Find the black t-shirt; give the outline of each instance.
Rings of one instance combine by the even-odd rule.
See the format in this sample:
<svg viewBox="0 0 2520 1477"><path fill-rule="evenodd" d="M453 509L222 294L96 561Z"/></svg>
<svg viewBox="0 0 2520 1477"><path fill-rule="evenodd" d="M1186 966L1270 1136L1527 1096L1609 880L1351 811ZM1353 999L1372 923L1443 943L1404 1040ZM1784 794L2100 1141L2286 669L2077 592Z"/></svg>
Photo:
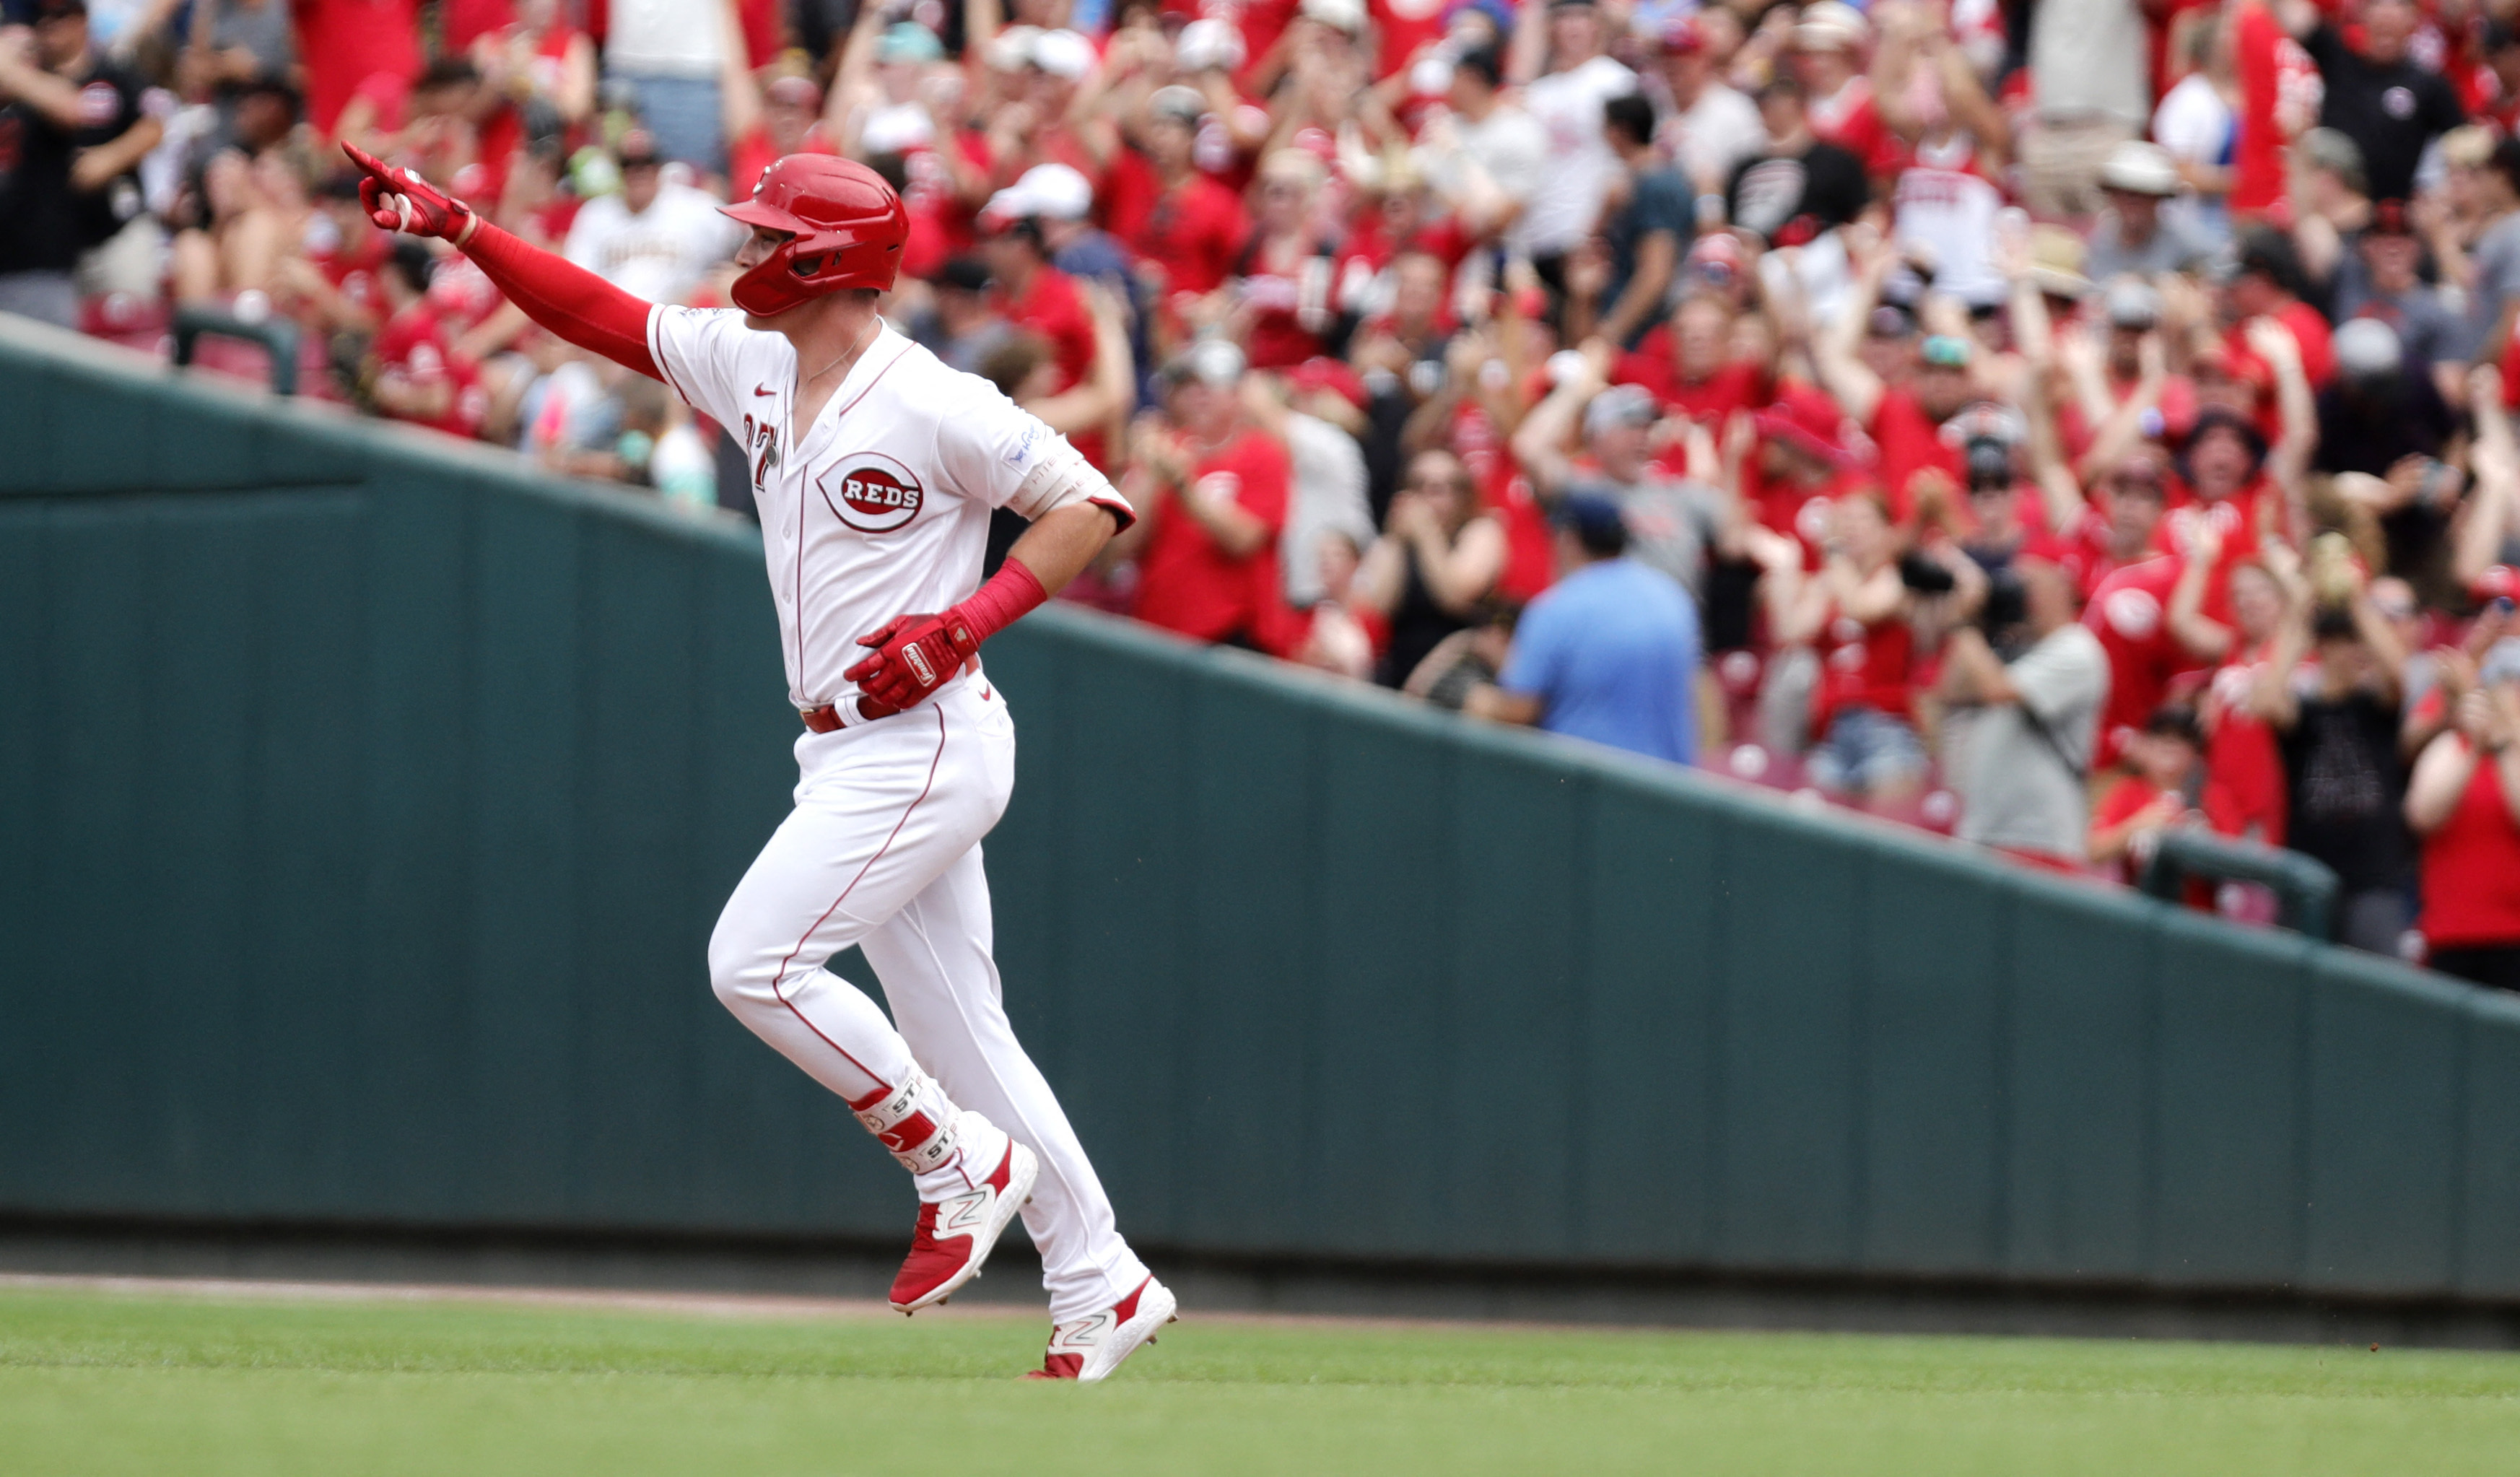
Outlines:
<svg viewBox="0 0 2520 1477"><path fill-rule="evenodd" d="M2326 471L2360 471L2385 477L2398 461L2408 456L2438 456L2455 429L2454 417L2429 378L2429 365L2408 363L2394 385L2377 395L2364 394L2341 381L2318 394L2317 404L2319 439L2314 462L2316 470Z"/></svg>
<svg viewBox="0 0 2520 1477"><path fill-rule="evenodd" d="M1815 142L1799 155L1752 157L1735 168L1727 190L1728 213L1732 223L1757 233L1772 244L1779 244L1779 234L1789 223L1803 222L1811 235L1853 221L1868 204L1869 187L1862 162L1851 152L1824 142Z"/></svg>
<svg viewBox="0 0 2520 1477"><path fill-rule="evenodd" d="M2411 875L2412 851L2402 815L2407 774L2399 754L2398 707L2362 691L2339 699L2304 695L2294 727L2278 736L2288 785L2289 810L2287 845L2332 868L2347 892L2401 885Z"/></svg>
<svg viewBox="0 0 2520 1477"><path fill-rule="evenodd" d="M45 113L21 101L0 110L0 272L70 270L81 253L111 237L140 206L136 178L128 174L90 194L70 189L69 165L78 151L116 140L141 120L141 84L128 71L103 62L91 69L79 90L80 126L67 131Z"/></svg>
<svg viewBox="0 0 2520 1477"><path fill-rule="evenodd" d="M2362 149L2370 199L2411 199L2417 163L2429 141L2464 122L2464 113L2451 86L2440 75L2405 60L2383 67L2353 52L2333 26L2321 23L2303 43L2325 81L2320 123L2350 136Z"/></svg>

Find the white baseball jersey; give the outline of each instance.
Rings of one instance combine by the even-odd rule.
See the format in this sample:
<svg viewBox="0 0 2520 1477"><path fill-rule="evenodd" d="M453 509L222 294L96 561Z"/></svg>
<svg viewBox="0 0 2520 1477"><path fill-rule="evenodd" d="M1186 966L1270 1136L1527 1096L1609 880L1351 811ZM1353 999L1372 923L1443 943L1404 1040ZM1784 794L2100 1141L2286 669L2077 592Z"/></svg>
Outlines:
<svg viewBox="0 0 2520 1477"><path fill-rule="evenodd" d="M840 674L869 654L856 640L898 614L944 611L979 585L991 510L1003 506L1031 518L1072 502L1095 501L1130 519L1128 505L1058 434L978 377L955 370L888 327L880 330L809 427L796 427L792 413L798 356L784 335L746 329L742 312L658 306L649 318L650 348L671 388L741 440L750 471L792 701L800 710L842 701L857 692Z"/></svg>

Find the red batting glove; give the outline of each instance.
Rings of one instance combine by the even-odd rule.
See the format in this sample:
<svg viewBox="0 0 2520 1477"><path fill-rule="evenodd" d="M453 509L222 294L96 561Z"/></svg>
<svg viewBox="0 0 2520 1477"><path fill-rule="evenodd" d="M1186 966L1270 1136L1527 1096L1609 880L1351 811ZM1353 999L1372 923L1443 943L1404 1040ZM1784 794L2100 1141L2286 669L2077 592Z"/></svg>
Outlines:
<svg viewBox="0 0 2520 1477"><path fill-rule="evenodd" d="M874 649L875 653L843 672L844 678L858 685L862 693L897 710L907 710L953 677L978 649L982 636L959 610L941 614L906 614L857 639L860 645Z"/></svg>
<svg viewBox="0 0 2520 1477"><path fill-rule="evenodd" d="M360 198L373 222L380 228L417 236L441 238L463 246L479 220L469 204L438 190L407 167L389 165L353 145L345 143L341 147L366 177L360 183Z"/></svg>

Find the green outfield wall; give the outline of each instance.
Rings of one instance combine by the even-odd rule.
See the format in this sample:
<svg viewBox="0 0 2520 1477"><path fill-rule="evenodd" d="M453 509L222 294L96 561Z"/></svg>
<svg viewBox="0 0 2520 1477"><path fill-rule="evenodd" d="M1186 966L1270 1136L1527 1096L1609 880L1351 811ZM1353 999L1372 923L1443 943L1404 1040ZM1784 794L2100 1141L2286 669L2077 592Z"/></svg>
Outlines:
<svg viewBox="0 0 2520 1477"><path fill-rule="evenodd" d="M1910 1276L2502 1300L2520 1296L2520 1004L2332 949L1986 863L1964 852L1545 737L1495 730L1074 611L1051 609L990 647L1021 734L1016 800L988 845L1008 1003L1097 1156L1131 1234L1148 1247L1250 1257ZM906 1183L843 1112L716 1006L701 967L714 912L786 807L792 735L756 537L616 493L526 477L510 459L188 380L40 330L5 330L0 350L0 1215L899 1238L910 1219Z"/></svg>

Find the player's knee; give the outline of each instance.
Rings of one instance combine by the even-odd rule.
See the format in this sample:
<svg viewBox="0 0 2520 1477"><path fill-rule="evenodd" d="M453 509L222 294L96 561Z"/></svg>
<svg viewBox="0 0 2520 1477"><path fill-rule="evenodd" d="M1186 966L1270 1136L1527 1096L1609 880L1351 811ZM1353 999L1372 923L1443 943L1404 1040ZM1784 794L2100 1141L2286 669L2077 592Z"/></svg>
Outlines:
<svg viewBox="0 0 2520 1477"><path fill-rule="evenodd" d="M757 941L742 936L742 930L730 929L722 922L712 935L706 956L711 988L717 999L732 1011L742 1014L748 1005L768 999L768 974L764 968L764 955Z"/></svg>

